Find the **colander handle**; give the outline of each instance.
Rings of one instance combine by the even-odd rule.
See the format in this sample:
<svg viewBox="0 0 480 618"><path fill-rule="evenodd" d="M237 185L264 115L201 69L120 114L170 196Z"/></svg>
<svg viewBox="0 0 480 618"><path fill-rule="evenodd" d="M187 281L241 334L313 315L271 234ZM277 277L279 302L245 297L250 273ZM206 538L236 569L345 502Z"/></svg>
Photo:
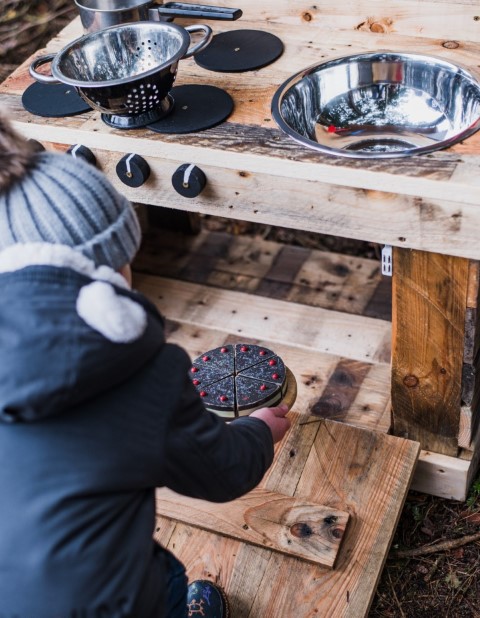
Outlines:
<svg viewBox="0 0 480 618"><path fill-rule="evenodd" d="M213 31L208 25L200 24L195 25L187 26L185 28L189 34L197 32L204 32L204 35L200 41L196 44L188 49L182 58L188 58L192 56L203 49L209 44L211 40L213 35Z"/></svg>
<svg viewBox="0 0 480 618"><path fill-rule="evenodd" d="M30 64L29 68L29 72L32 77L37 81L42 83L55 84L62 83L57 79L52 75L48 75L37 72L38 67L44 64L50 63L55 58L56 54L50 54L38 57Z"/></svg>

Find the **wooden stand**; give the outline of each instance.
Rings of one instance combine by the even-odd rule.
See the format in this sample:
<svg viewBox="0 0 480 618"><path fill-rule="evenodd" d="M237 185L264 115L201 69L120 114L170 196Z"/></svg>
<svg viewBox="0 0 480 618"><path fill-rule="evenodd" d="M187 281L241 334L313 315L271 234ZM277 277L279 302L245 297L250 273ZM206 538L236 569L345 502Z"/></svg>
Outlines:
<svg viewBox="0 0 480 618"><path fill-rule="evenodd" d="M200 68L193 59L181 61L176 84L210 84L224 89L233 97L235 108L227 122L201 133L180 136L160 135L144 129L124 133L106 126L95 112L58 120L33 116L22 108L21 95L32 82L28 72L29 59L0 86L0 105L7 107L17 129L51 149L65 150L74 143L93 149L99 166L132 202L363 240L393 247L392 322L379 300L390 298L390 280L380 278L378 263L253 240L201 233L182 240L170 233L158 240L151 234L136 263L135 285L155 302L167 318L170 339L184 346L193 358L206 349L244 338L272 347L285 359L298 381L293 428L277 450L275 463L252 500L269 502L275 494L349 514L349 521L337 556L329 555L330 564L313 564L310 557L281 553L284 530L274 526L274 532L259 544L224 530L199 530L192 514L172 514L171 498L159 496L157 537L185 561L191 577L217 578L227 589L236 616L365 617L408 488L463 501L479 464L478 308L480 244L480 133L447 150L411 159L359 161L329 157L302 147L276 129L269 106L277 86L296 72L323 59L374 50L416 51L458 63L479 79L480 25L478 6L470 0L404 0L360 2L321 0L314 5L296 0L244 0L241 23L214 23L216 32L240 28L263 29L281 38L286 50L276 62L258 71L234 74L216 73ZM171 177L181 164L199 165L207 177L206 189L195 199L186 199L173 190ZM127 153L137 153L147 161L151 171L147 183L135 189L123 185L115 174L116 163ZM77 19L39 53L55 52L82 33ZM236 509L234 521L238 523L244 510ZM225 524L231 523L228 512L222 511ZM210 4L225 5L225 0L210 0Z"/></svg>

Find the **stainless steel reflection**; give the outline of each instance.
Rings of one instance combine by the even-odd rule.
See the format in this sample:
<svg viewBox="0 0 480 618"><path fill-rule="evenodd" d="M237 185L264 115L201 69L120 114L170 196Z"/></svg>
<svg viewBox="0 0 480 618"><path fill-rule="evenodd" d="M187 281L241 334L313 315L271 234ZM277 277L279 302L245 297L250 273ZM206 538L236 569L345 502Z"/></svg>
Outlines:
<svg viewBox="0 0 480 618"><path fill-rule="evenodd" d="M469 136L480 128L480 84L469 72L442 59L418 54L385 52L374 52L339 58L309 67L284 82L276 92L272 101L272 115L281 129L298 142L318 151L338 156L356 158L385 158L402 157L430 152L447 147Z"/></svg>
<svg viewBox="0 0 480 618"><path fill-rule="evenodd" d="M240 18L243 12L239 9L234 8L195 4L180 2L170 2L164 3L153 0L74 0L79 12L80 18L85 32L95 32L112 26L141 21L171 21L176 17L184 17L202 20L206 19L234 21Z"/></svg>
<svg viewBox="0 0 480 618"><path fill-rule="evenodd" d="M62 49L54 58L52 65L53 77L47 81L58 81L75 86L114 86L128 83L137 76L147 77L183 58L188 58L205 47L211 39L213 32L208 26L201 24L184 27L169 23L138 22L109 28L81 37ZM189 33L203 32L204 36L200 42L189 48L190 40ZM46 76L33 71L34 77L40 81L46 81Z"/></svg>
<svg viewBox="0 0 480 618"><path fill-rule="evenodd" d="M44 83L64 83L75 87L77 91L92 108L103 113L136 117L137 127L144 120L146 124L160 118L172 109L169 94L175 80L180 60L191 56L205 47L210 42L213 33L209 26L199 24L183 27L170 23L148 22L136 22L106 29L84 36L72 42L56 54L52 54L37 58L30 65L30 74L38 81ZM40 73L38 67L51 61L51 75ZM191 40L190 35L197 32L203 32L201 40L189 47Z"/></svg>

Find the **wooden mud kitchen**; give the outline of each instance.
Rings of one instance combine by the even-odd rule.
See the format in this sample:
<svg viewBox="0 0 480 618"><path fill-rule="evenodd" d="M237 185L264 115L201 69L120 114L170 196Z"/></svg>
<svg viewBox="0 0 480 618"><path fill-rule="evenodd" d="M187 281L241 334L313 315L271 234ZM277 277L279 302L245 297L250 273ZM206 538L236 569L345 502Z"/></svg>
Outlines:
<svg viewBox="0 0 480 618"><path fill-rule="evenodd" d="M142 126L123 126L126 117L111 118L88 106L67 83L46 84L32 78L29 69L37 57L56 54L84 33L80 16L0 85L0 105L7 108L16 128L47 149L68 150L72 155L89 157L143 213L166 211L208 215L365 241L383 246L388 274L381 274L381 261L295 246L250 236L203 229L193 235L146 225L144 244L135 264L135 287L148 296L167 318L169 339L187 349L192 358L218 346L240 342L266 345L280 355L297 379L297 399L290 413L292 428L277 448L274 463L259 487L243 498L220 506L188 499L159 489L156 537L186 564L190 579L214 579L226 589L234 618L366 617L408 489L463 501L479 465L480 377L477 373L479 342L480 186L480 133L472 133L448 147L404 158L339 156L303 145L280 128L272 114L272 101L282 83L306 68L336 58L367 53L416 53L455 65L480 78L480 6L476 0L317 1L313 4L296 0L209 0L210 5L240 7L241 19L208 22L217 41L233 41L233 48L207 48L180 61L173 91L174 112ZM174 122L206 93L219 97L191 115L179 129ZM131 92L128 103L143 115L151 84L141 85L139 104ZM175 18L173 24L184 27L205 23L202 18ZM75 95L79 109L57 112Z"/></svg>

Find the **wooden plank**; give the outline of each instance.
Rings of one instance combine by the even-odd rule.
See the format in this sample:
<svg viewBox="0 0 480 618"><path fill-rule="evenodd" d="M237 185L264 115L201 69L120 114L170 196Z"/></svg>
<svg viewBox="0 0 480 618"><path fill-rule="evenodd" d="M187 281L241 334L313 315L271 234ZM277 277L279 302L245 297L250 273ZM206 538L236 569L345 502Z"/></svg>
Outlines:
<svg viewBox="0 0 480 618"><path fill-rule="evenodd" d="M457 454L460 419L462 368L464 338L465 312L468 278L468 260L416 251L395 250L393 260L392 387L393 429L395 434L419 441L424 449L453 457Z"/></svg>
<svg viewBox="0 0 480 618"><path fill-rule="evenodd" d="M310 412L312 415L339 421L343 421L352 403L355 399L363 383L364 378L368 375L371 365L348 359L341 359L330 376L329 380L320 397L313 405Z"/></svg>
<svg viewBox="0 0 480 618"><path fill-rule="evenodd" d="M472 462L470 461L444 455L425 450L421 450L414 476L412 481L411 488L413 490L451 500L465 501L467 497L470 485L473 480L471 473L472 467Z"/></svg>
<svg viewBox="0 0 480 618"><path fill-rule="evenodd" d="M479 353L480 345L480 318L478 309L480 288L479 284L480 266L479 261L470 261L469 268L464 336L464 347L462 377L462 401L458 442L459 446L466 449L471 449L473 438L480 420L479 402L480 398L480 384L479 369L480 357Z"/></svg>
<svg viewBox="0 0 480 618"><path fill-rule="evenodd" d="M166 317L185 323L196 324L234 334L239 338L248 337L267 339L277 346L281 343L299 348L325 352L371 363L384 363L386 355L390 354L390 324L382 320L340 313L262 297L255 297L255 303L251 303L251 295L243 293L218 289L136 273L135 286L149 297Z"/></svg>
<svg viewBox="0 0 480 618"><path fill-rule="evenodd" d="M256 597L253 612L257 616L278 615L288 616L308 615L313 607L320 616L350 616L355 618L366 615L371 599L371 590L379 575L383 561L381 557L388 546L395 528L403 492L402 486L412 472L418 451L418 444L407 442L391 443L392 437L372 432L365 432L349 426L327 421L318 421L318 429L309 456L295 490L295 495L307 496L333 504L346 503L347 509L354 513L338 557L336 569L330 573L316 569L298 572L285 562L281 565L272 561L264 577L276 583ZM280 584L288 576L288 594L277 596ZM394 465L384 466L387 461Z"/></svg>
<svg viewBox="0 0 480 618"><path fill-rule="evenodd" d="M391 321L391 279L380 275L380 261L301 247L288 247L277 242L265 240L258 236L228 234L224 232L208 232L204 230L197 237L159 229L150 229L145 233L141 250L135 259L134 266L137 272L167 277L260 295L271 296L274 290L276 297L302 304L369 316Z"/></svg>
<svg viewBox="0 0 480 618"><path fill-rule="evenodd" d="M353 3L348 0L343 0L333 3L328 0L321 0L313 5L311 3L285 0L276 3L270 0L255 3L247 0L242 6L245 16L249 19L257 19L268 27L275 23L283 23L291 27L300 26L313 37L317 31L355 32L361 31L384 36L393 33L423 37L468 40L478 40L478 28L475 18L478 14L478 5L475 0L464 0L457 3L448 0L431 0L389 1L387 4L381 0L364 0ZM223 0L215 0L212 4L221 5Z"/></svg>
<svg viewBox="0 0 480 618"><path fill-rule="evenodd" d="M311 425L303 426L293 423L293 431L308 428L311 437L310 453L304 466L294 467L294 484L290 475L286 476L277 456L262 486L272 492L271 485L282 487L282 481L293 490L293 497L297 496L334 507L344 503L351 518L333 570L315 565L307 561L198 530L191 526L179 524L167 544L185 564L190 577L207 576L224 586L231 602L233 615L240 617L253 616L308 616L316 614L323 616L360 618L366 616L414 467L418 452L417 444L387 435L363 431L351 426L317 419L314 433ZM289 448L285 442L282 448Z"/></svg>
<svg viewBox="0 0 480 618"><path fill-rule="evenodd" d="M157 491L157 515L185 523L247 543L264 547L329 568L333 568L349 519L349 514L340 510L258 488L231 502L218 504L179 495L163 487Z"/></svg>

